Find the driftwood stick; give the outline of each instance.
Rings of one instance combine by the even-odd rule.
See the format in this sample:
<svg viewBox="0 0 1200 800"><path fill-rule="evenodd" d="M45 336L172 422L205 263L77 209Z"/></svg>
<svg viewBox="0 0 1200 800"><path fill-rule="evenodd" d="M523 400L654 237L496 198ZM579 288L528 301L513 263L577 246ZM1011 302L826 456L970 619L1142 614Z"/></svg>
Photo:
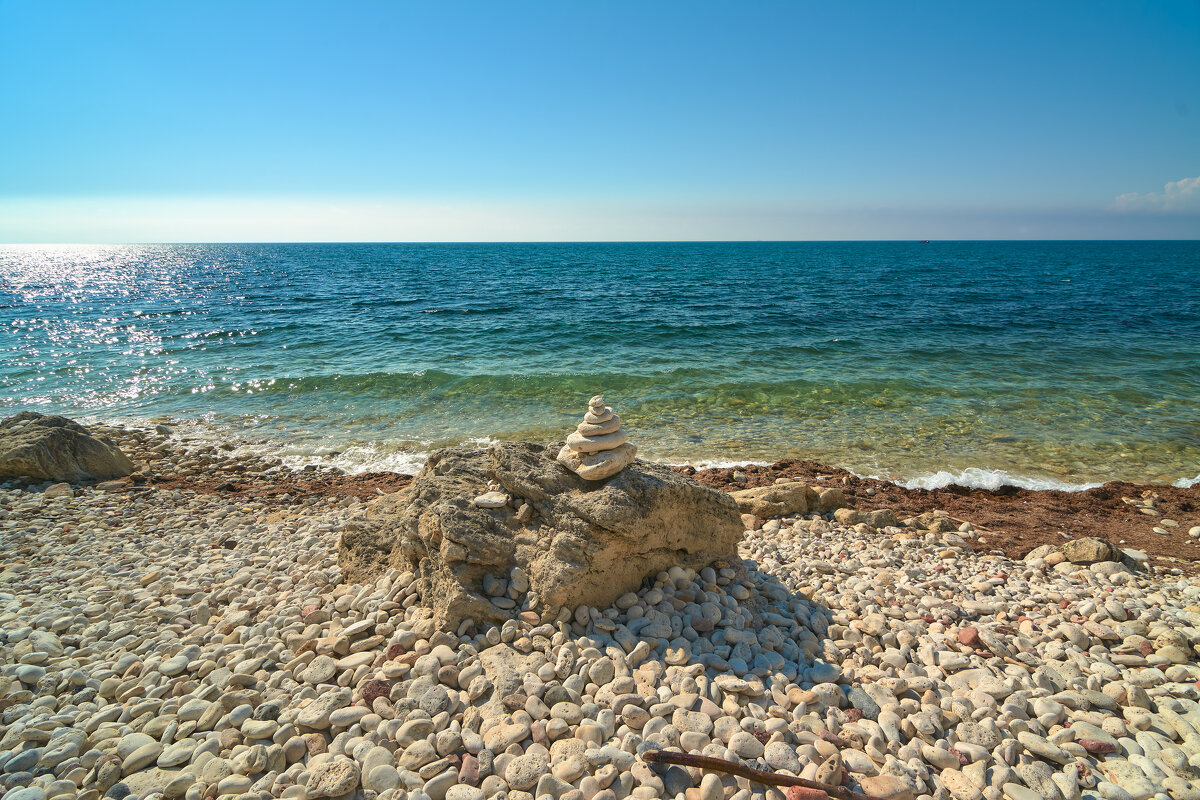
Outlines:
<svg viewBox="0 0 1200 800"><path fill-rule="evenodd" d="M757 770L737 763L713 757L656 750L647 750L642 755L643 761L678 765L731 774L755 782L772 786L794 786L822 792L839 800L871 800L866 795L841 787L835 787L796 777L781 775L771 772Z"/></svg>

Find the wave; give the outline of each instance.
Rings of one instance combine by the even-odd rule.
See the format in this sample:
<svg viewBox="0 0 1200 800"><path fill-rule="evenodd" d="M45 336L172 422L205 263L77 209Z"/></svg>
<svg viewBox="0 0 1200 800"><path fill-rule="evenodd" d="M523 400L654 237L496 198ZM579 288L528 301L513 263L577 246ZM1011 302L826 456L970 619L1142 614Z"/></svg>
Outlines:
<svg viewBox="0 0 1200 800"><path fill-rule="evenodd" d="M444 313L461 314L497 314L510 313L518 310L518 307L514 305L503 305L499 306L479 307L433 307L421 309L421 313L430 314L440 314Z"/></svg>
<svg viewBox="0 0 1200 800"><path fill-rule="evenodd" d="M1200 484L1200 475L1195 476L1197 477L1191 479L1183 478L1176 481L1172 484L1173 487L1187 489Z"/></svg>
<svg viewBox="0 0 1200 800"><path fill-rule="evenodd" d="M390 447L384 442L370 442L359 445L352 445L341 451L316 445L282 446L276 441L242 444L233 451L233 455L277 458L287 467L298 470L310 465L337 468L348 474L356 474L368 472L390 472L415 475L424 467L431 451L426 449L414 450Z"/></svg>
<svg viewBox="0 0 1200 800"><path fill-rule="evenodd" d="M1051 490L1077 492L1099 487L1103 483L1070 483L1053 479L1019 475L1015 475L1001 469L967 468L956 473L943 470L918 476L905 481L890 481L906 489L923 489L927 490L940 489L955 485L967 488L995 491L1005 487L1013 487L1032 490ZM885 480L889 480L876 476L863 476Z"/></svg>

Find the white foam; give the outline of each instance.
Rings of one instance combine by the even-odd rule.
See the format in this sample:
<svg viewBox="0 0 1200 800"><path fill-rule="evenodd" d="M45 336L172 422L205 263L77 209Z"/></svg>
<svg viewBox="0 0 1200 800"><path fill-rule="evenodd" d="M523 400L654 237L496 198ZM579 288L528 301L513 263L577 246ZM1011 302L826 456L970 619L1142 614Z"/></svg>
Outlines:
<svg viewBox="0 0 1200 800"><path fill-rule="evenodd" d="M415 475L424 467L432 451L440 446L431 441L395 441L389 440L354 443L343 443L333 440L297 443L284 440L267 439L259 441L238 443L231 455L278 459L284 465L296 471L310 465L336 468L351 475L369 472L390 472ZM228 434L208 426L200 427L188 426L188 431L201 434L196 438L227 442L229 438ZM490 437L473 437L464 440L456 445L471 447L486 447L501 441Z"/></svg>
<svg viewBox="0 0 1200 800"><path fill-rule="evenodd" d="M368 472L391 472L415 474L424 466L432 450L447 444L430 441L376 441L350 444L329 440L300 443L279 439L266 439L252 442L238 441L237 430L218 424L209 417L170 419L161 416L112 418L101 415L86 415L77 418L85 424L103 423L150 427L159 422L168 422L180 438L201 440L213 443L236 443L233 455L252 455L265 458L277 458L288 467L299 470L308 465L335 467L349 474ZM952 485L995 491L1007 486L1032 490L1083 491L1101 486L1103 482L1071 483L1054 479L1015 474L1001 469L968 468L957 472L942 470L901 480L876 474L852 473L861 477L887 481L908 489L941 489ZM699 459L694 461L688 459L668 466L691 466L697 469L714 469L773 465L773 461ZM491 437L473 437L458 442L462 446L486 447L501 441ZM1200 484L1200 474L1193 478L1182 478L1172 483L1174 487L1187 489Z"/></svg>
<svg viewBox="0 0 1200 800"><path fill-rule="evenodd" d="M915 477L906 481L893 481L903 488L928 490L945 488L952 485L994 491L1007 486L1033 490L1052 490L1076 492L1099 487L1102 483L1070 483L1047 478L1017 475L1012 474L1004 470L990 470L978 468L968 468L956 473L944 470Z"/></svg>
<svg viewBox="0 0 1200 800"><path fill-rule="evenodd" d="M107 418L93 416L79 418L86 424L103 423L148 428L162 421L172 427L175 439L192 444L231 444L235 446L227 453L234 457L253 457L278 460L289 469L298 470L310 465L337 468L348 474L371 472L393 472L415 475L425 464L432 449L432 442L371 441L363 443L341 442L334 439L298 441L281 438L265 438L245 439L237 426L221 425L206 417L173 418L161 417L135 417ZM483 445L490 444L489 440L479 439L468 443ZM252 427L253 419L246 419L246 427Z"/></svg>
<svg viewBox="0 0 1200 800"><path fill-rule="evenodd" d="M714 469L733 468L751 466L770 466L776 462L766 461L731 461L709 460L702 460L694 462L690 460L686 460L682 462L666 464L669 466L689 466L699 469Z"/></svg>
<svg viewBox="0 0 1200 800"><path fill-rule="evenodd" d="M330 443L295 444L276 440L268 440L258 442L242 443L230 452L234 456L253 456L261 458L276 458L285 466L295 470L311 465L336 468L348 474L357 474L367 472L392 472L406 474L416 474L425 465L430 451L426 448L406 446L397 443L381 442L370 442L346 445L344 449L338 449Z"/></svg>
<svg viewBox="0 0 1200 800"><path fill-rule="evenodd" d="M354 445L334 455L311 457L304 460L299 466L315 463L340 469L349 474L356 474L366 472L392 472L406 474L416 474L422 469L429 457L429 451L393 450L373 442L362 445Z"/></svg>

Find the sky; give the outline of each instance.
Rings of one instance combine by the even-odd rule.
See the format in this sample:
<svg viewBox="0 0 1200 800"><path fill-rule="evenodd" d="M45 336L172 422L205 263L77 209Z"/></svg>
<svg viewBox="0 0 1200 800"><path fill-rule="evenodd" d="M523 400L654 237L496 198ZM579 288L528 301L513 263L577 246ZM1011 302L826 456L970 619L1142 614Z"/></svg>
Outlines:
<svg viewBox="0 0 1200 800"><path fill-rule="evenodd" d="M676 240L1200 238L1200 2L722 2L221 2L73 2L0 0L0 242Z"/></svg>

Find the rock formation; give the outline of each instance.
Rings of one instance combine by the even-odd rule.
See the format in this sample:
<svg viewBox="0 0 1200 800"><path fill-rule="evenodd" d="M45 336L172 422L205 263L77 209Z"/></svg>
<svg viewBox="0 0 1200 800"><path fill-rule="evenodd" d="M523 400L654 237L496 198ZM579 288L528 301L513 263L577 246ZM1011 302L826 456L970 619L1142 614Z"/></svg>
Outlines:
<svg viewBox="0 0 1200 800"><path fill-rule="evenodd" d="M1044 559L1052 566L1064 561L1080 565L1090 565L1103 562L1117 562L1123 560L1124 552L1106 540L1096 537L1085 537L1077 539L1064 541L1061 545L1040 545L1025 556L1026 561L1040 558Z"/></svg>
<svg viewBox="0 0 1200 800"><path fill-rule="evenodd" d="M796 514L805 514L818 509L820 502L818 491L799 481L786 481L781 483L730 492L741 511L762 518L766 518Z"/></svg>
<svg viewBox="0 0 1200 800"><path fill-rule="evenodd" d="M134 469L133 464L116 445L108 440L91 436L84 427L62 416L48 416L33 412L23 412L0 422L0 478L20 478L36 481L73 482L110 479L129 475Z"/></svg>
<svg viewBox="0 0 1200 800"><path fill-rule="evenodd" d="M726 493L704 486L663 466L635 462L601 485L585 480L553 459L557 448L525 443L499 443L485 450L454 448L436 451L408 489L376 500L364 516L343 530L339 560L350 581L367 581L392 568L417 574L422 594L442 628L453 630L465 619L497 621L520 614L551 621L561 609L585 605L603 608L641 585L643 579L676 565L698 569L724 558L736 563L736 545L743 531L736 504Z"/></svg>
<svg viewBox="0 0 1200 800"><path fill-rule="evenodd" d="M616 474L633 462L636 455L636 447L626 442L626 434L620 430L620 420L610 407L605 406L603 395L596 395L590 399L588 411L574 433L569 435L557 458L559 462L586 480L603 480Z"/></svg>

